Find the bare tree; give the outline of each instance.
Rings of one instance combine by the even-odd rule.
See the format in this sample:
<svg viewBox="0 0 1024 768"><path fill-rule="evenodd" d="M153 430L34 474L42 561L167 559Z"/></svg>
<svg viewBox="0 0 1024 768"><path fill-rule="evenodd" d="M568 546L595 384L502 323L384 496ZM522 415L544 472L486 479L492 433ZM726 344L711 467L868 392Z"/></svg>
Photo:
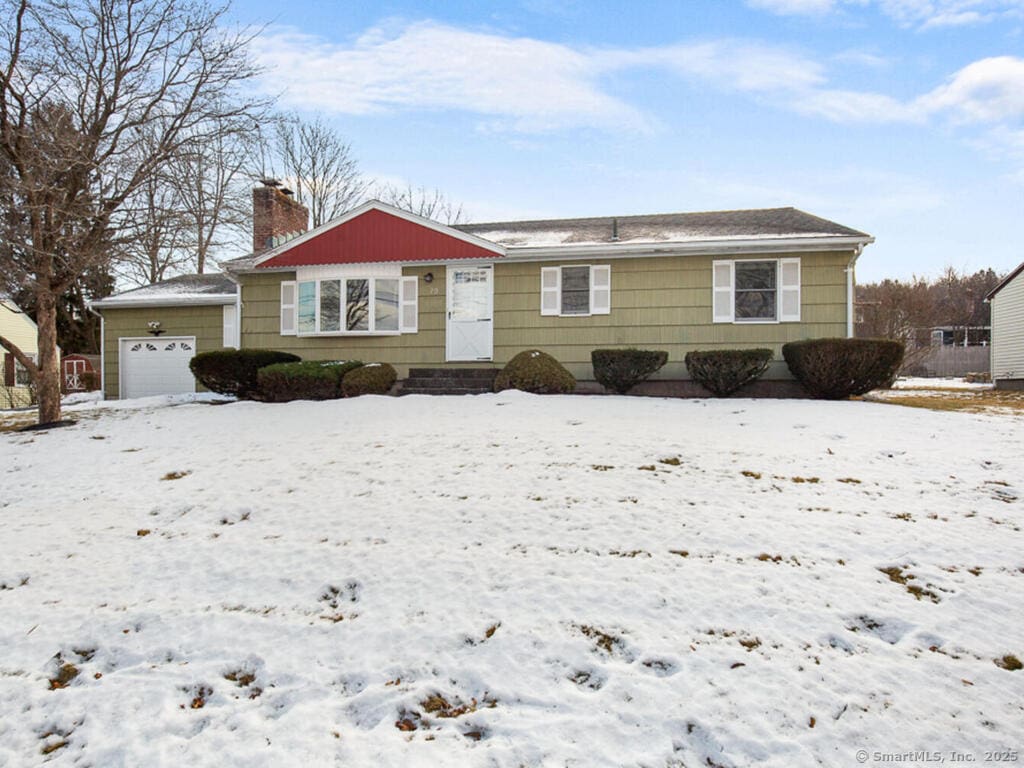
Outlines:
<svg viewBox="0 0 1024 768"><path fill-rule="evenodd" d="M308 123L291 114L278 120L275 133L274 164L279 167L275 174L293 185L296 199L310 210L311 226L317 227L358 204L366 191L367 185L360 173L349 143L319 116Z"/></svg>
<svg viewBox="0 0 1024 768"><path fill-rule="evenodd" d="M119 214L120 246L113 260L118 274L129 282L139 286L152 284L186 268L195 250L195 237L183 208L182 192L171 181L171 175L162 169L147 177L126 202Z"/></svg>
<svg viewBox="0 0 1024 768"><path fill-rule="evenodd" d="M60 385L56 317L57 298L88 269L108 260L119 212L134 192L187 144L213 140L225 119L245 115L263 103L238 91L255 73L246 53L251 34L224 30L224 8L211 8L198 0L0 0L0 151L11 171L0 176L0 197L9 210L7 231L18 239L2 251L1 269L36 296L39 356L36 377L40 424L60 419Z"/></svg>
<svg viewBox="0 0 1024 768"><path fill-rule="evenodd" d="M181 198L182 212L192 233L195 272L203 274L214 259L217 252L240 234L246 231L251 219L250 183L248 175L258 142L258 123L250 119L221 119L219 128L209 140L192 142L170 165L171 179Z"/></svg>
<svg viewBox="0 0 1024 768"><path fill-rule="evenodd" d="M454 203L438 189L428 189L423 186L414 188L410 183L405 187L399 187L392 184L387 184L378 187L374 195L383 202L429 219L451 225L467 223L468 217L461 203Z"/></svg>
<svg viewBox="0 0 1024 768"><path fill-rule="evenodd" d="M889 338L903 341L907 347L902 370L913 370L930 352L932 330L939 327L953 330L955 343L969 344L971 330L988 327L990 308L983 298L999 282L999 276L991 269L979 271L971 275L962 274L948 265L937 279L931 280L915 276L908 281L888 280L857 286L858 320L856 330L857 337Z"/></svg>

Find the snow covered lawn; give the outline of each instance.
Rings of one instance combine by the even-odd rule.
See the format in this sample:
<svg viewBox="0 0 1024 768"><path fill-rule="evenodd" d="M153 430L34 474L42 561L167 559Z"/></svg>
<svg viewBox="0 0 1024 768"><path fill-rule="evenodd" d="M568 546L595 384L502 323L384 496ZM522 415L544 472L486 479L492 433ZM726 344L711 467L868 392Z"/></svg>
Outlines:
<svg viewBox="0 0 1024 768"><path fill-rule="evenodd" d="M78 407L78 425L46 432L0 435L0 765L163 766L853 766L916 750L959 751L984 762L985 751L1024 748L1024 673L1003 668L1024 655L1021 589L1024 584L1024 418L954 413L861 402L682 400L611 397L537 397L511 392L464 398L370 397L323 403Z"/></svg>

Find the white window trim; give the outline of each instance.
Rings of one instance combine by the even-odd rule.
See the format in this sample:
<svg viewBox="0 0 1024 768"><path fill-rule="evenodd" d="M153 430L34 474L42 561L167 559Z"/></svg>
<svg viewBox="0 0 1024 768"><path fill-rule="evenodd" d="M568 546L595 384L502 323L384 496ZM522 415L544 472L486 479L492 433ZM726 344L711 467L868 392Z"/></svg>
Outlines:
<svg viewBox="0 0 1024 768"><path fill-rule="evenodd" d="M282 281L280 285L280 335L285 336L292 336L297 335L298 321L298 285L297 281ZM292 291L292 303L285 303L284 298L284 291L287 286L290 286ZM285 322L286 312L290 313L291 321L291 329L285 330Z"/></svg>
<svg viewBox="0 0 1024 768"><path fill-rule="evenodd" d="M610 314L611 306L611 266L607 264L578 264L575 263L541 268L541 314L545 316L554 316L570 318L579 318ZM563 284L562 271L567 268L578 268L585 266L588 270L588 280L589 294L588 313L563 313L562 308L562 288ZM607 270L608 280L608 303L606 308L602 308L595 311L595 297L594 274L597 269ZM556 285L552 288L545 288L544 283L545 270L556 270ZM544 311L544 297L545 293L553 293L555 298L555 311Z"/></svg>
<svg viewBox="0 0 1024 768"><path fill-rule="evenodd" d="M403 302L405 291L405 280L417 280L417 278L391 275L357 275L345 274L306 280L296 281L295 336L300 337L326 337L395 336L410 333L417 333L417 326L402 326L403 306L407 304L418 304L418 295L412 300ZM347 302L347 287L345 282L349 280L367 280L369 284L368 311L368 330L357 330L321 331L321 283L340 281L340 302L341 322L345 320L345 306ZM376 330L376 314L375 309L377 280L397 280L399 284L398 318L399 328L394 330ZM298 307L300 286L306 283L314 283L314 331L308 332L299 331L299 318Z"/></svg>
<svg viewBox="0 0 1024 768"><path fill-rule="evenodd" d="M223 330L222 347L239 349L238 336L237 305L233 303L223 305Z"/></svg>
<svg viewBox="0 0 1024 768"><path fill-rule="evenodd" d="M12 355L14 362L14 380L12 386L22 388L31 386L32 382L31 378L28 374L28 370L17 357ZM38 354L25 354L34 364L38 365ZM22 374L21 378L26 379L25 383L19 383L19 374Z"/></svg>
<svg viewBox="0 0 1024 768"><path fill-rule="evenodd" d="M782 263L788 262L797 264L797 278L802 278L801 269L801 261L799 257L769 258L753 257L744 259L716 260L712 262L712 308L713 323L718 324L753 325L771 325L801 321L802 279L798 279L796 286L782 286ZM775 319L752 318L737 318L735 312L736 291L735 287L736 275L736 265L751 262L774 262L776 267L776 304ZM714 281L715 265L730 264L731 270L729 291L730 299L730 319L714 319L714 301L716 293L726 289L721 286L715 286ZM782 306L783 290L795 291L797 295L797 315L783 319Z"/></svg>

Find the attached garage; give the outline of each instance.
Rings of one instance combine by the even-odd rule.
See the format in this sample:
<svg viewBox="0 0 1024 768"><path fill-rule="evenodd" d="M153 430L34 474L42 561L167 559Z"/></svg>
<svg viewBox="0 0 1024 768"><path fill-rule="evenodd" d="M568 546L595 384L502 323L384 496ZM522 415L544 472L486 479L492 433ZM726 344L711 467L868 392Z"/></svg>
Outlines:
<svg viewBox="0 0 1024 768"><path fill-rule="evenodd" d="M135 398L159 395L191 393L195 392L196 383L189 367L189 362L196 352L196 338L192 336L172 337L119 338L120 374L119 392L121 398Z"/></svg>
<svg viewBox="0 0 1024 768"><path fill-rule="evenodd" d="M105 397L110 399L193 393L203 389L192 376L189 366L190 359L198 353L239 346L237 286L223 275L191 275L174 278L154 285L115 295L92 304L103 315L103 381Z"/></svg>

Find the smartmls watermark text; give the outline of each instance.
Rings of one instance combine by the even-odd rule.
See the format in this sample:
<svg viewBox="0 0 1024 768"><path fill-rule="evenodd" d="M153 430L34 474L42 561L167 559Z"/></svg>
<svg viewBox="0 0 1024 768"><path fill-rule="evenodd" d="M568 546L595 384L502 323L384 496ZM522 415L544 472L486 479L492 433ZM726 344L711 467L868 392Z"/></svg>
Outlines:
<svg viewBox="0 0 1024 768"><path fill-rule="evenodd" d="M929 750L911 750L899 751L865 750L857 750L855 757L858 763L883 765L896 764L918 765L933 764L998 764L1010 764L1019 762L1019 751L1005 749L964 751L952 750L939 751Z"/></svg>

